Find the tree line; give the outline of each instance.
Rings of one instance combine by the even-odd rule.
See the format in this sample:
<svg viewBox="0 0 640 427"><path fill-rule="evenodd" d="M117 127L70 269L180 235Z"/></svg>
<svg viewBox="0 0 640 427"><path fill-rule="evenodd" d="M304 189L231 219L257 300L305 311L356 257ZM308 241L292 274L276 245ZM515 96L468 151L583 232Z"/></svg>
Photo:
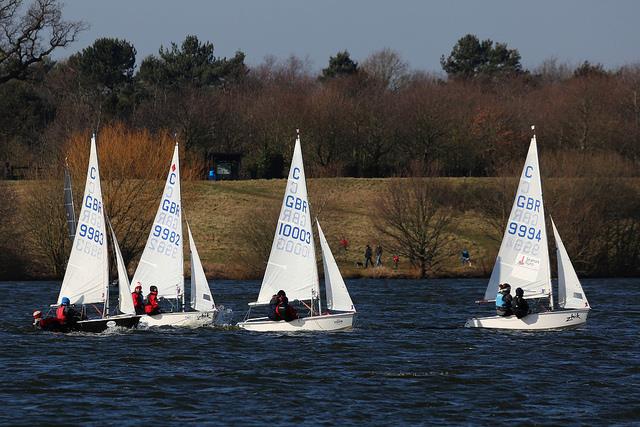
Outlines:
<svg viewBox="0 0 640 427"><path fill-rule="evenodd" d="M631 65L612 70L587 62L573 69L552 58L531 71L523 69L517 49L472 35L463 36L441 61L443 75L411 70L398 53L386 48L373 53L358 64L346 50L333 55L319 74L315 74L307 62L294 56L285 59L267 58L255 67L247 65L242 51L229 58L216 56L213 43L191 35L139 61L134 44L124 39L102 38L64 60L51 61L52 46L68 46L84 28L82 23L62 21L60 5L55 0L36 0L24 18L19 16L21 0L4 0L0 23L5 32L0 38L0 158L16 167L27 166L42 171L67 154L61 151L74 132L95 130L117 122L131 129L175 133L192 158L202 158L209 152L242 154L241 177L268 178L285 176L296 127L301 129L307 166L313 176L383 177L425 173L434 170L445 176L499 176L526 153L530 124L538 124L541 154L551 156L582 153L597 163L605 155L624 167L613 175L636 173L640 154L640 66ZM20 42L47 33L50 42L21 47ZM27 26L39 13L42 19Z"/></svg>

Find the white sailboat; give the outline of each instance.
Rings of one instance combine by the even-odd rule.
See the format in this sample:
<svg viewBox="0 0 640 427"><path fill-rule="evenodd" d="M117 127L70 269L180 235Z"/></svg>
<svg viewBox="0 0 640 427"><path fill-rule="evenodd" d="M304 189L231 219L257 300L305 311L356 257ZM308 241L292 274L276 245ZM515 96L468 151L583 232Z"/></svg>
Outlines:
<svg viewBox="0 0 640 427"><path fill-rule="evenodd" d="M317 224L323 257L328 311L323 314L322 310L314 241L299 134L296 141L285 193L268 262L257 301L249 304L250 308L244 321L237 325L243 329L262 332L271 331L331 331L351 328L356 311L345 284L318 222ZM290 302L297 301L308 302L309 315L290 321L274 321L266 317L250 317L252 307L268 305L271 299L280 290L284 290Z"/></svg>
<svg viewBox="0 0 640 427"><path fill-rule="evenodd" d="M109 272L106 227L97 154L95 135L91 139L90 156L82 205L70 255L56 305L59 305L64 297L69 298L71 305L81 305L85 314L90 316L95 313L86 313L87 305L102 305L102 309L95 309L98 318L79 321L61 328L65 330L76 330L92 332L99 332L113 326L130 327L136 326L139 320L139 316L126 315L109 316ZM113 240L118 252L117 241Z"/></svg>
<svg viewBox="0 0 640 427"><path fill-rule="evenodd" d="M574 306L573 295L580 294L585 304L584 294L554 225L558 247L559 295L567 296L566 285L570 286L572 299L568 305L565 296L560 305L562 310L553 310L553 298L543 200L535 133L532 138L514 202L493 271L482 302L494 302L500 283L510 283L512 291L519 287L523 289L525 299L549 298L550 311L533 313L519 319L514 315L504 317L494 316L467 319L465 327L530 330L554 329L577 326L586 323L589 305Z"/></svg>
<svg viewBox="0 0 640 427"><path fill-rule="evenodd" d="M144 326L187 326L194 327L214 323L218 312L215 307L195 245L189 228L192 268L192 293L191 308L196 311L186 311L185 302L184 270L183 261L182 211L180 185L179 150L176 142L171 163L160 203L144 250L132 281L133 284L141 283L144 292L149 292L150 286L155 285L158 289L158 298L171 302L171 311L153 315L141 315L140 324Z"/></svg>

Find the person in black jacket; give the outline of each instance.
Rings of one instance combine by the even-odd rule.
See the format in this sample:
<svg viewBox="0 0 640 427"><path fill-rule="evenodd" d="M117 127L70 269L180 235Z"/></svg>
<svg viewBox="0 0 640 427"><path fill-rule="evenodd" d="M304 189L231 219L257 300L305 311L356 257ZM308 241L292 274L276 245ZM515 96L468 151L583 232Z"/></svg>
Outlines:
<svg viewBox="0 0 640 427"><path fill-rule="evenodd" d="M523 288L516 288L516 296L512 302L512 310L516 317L520 319L524 317L529 314L529 306L527 302L523 297L524 293Z"/></svg>
<svg viewBox="0 0 640 427"><path fill-rule="evenodd" d="M293 307L289 305L288 300L286 294L282 289L275 295L273 295L269 305L269 312L268 316L270 320L278 321L282 320L289 321L296 319L298 316L296 311Z"/></svg>

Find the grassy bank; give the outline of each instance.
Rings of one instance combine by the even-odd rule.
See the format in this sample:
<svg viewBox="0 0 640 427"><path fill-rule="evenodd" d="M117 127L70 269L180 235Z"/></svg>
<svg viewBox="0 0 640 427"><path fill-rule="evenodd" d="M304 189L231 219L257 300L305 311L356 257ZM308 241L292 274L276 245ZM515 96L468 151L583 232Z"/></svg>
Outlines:
<svg viewBox="0 0 640 427"><path fill-rule="evenodd" d="M259 216L260 221L273 224L267 232L270 245L286 182L285 180L257 180L251 181L216 182L188 182L183 185L186 196L184 205L208 275L215 278L259 278L260 262L263 269L266 259L254 260L257 250L243 238ZM393 254L387 250L383 253L383 268L365 269L356 264L365 260L363 255L366 244L387 246L376 229L376 204L386 188L388 179L335 178L331 179L310 179L307 185L312 206L312 214L318 216L344 277L415 277L417 273L407 259L400 259L398 268L394 269L392 263ZM450 230L452 240L449 257L437 274L441 276L485 276L490 273L499 243L480 217L462 206L453 213L455 217ZM453 179L441 178L460 186L476 186L491 179ZM472 265L463 267L460 262L460 253L465 247L471 252ZM350 242L346 251L340 247L339 242L343 237Z"/></svg>
<svg viewBox="0 0 640 427"><path fill-rule="evenodd" d="M262 277L274 233L286 180L248 180L220 182L183 181L183 212L191 227L207 276L211 278L258 279ZM640 241L634 230L636 219L619 221L616 217L625 210L635 212L637 198L629 195L638 193L640 180L633 178L616 180L614 185L609 181L598 183L579 178L552 178L544 181L546 215L553 214L579 274L598 274L596 270L587 270L594 266L614 266L615 261L630 262L627 255ZM390 179L327 178L307 180L313 216L318 217L344 277L417 277L418 273L408 260L401 258L398 268L394 270L389 242L384 241L376 226L381 220L378 216L377 205L387 190ZM517 178L432 178L447 186L448 204L452 207L453 219L447 231L449 243L446 258L432 276L445 277L485 277L490 274L513 199ZM45 259L46 248L35 248L35 237L51 228L43 224L37 232L29 232L25 225L30 214L38 213L38 224L52 215L48 210L36 207L35 211L26 202L35 189L48 183L33 181L0 183L11 188L14 200L6 204L4 223L5 242L14 242L17 253L14 258L20 269L9 278L55 278L55 273ZM161 180L143 185L144 198L149 202L136 203L133 212L151 217L157 208L162 185ZM367 244L384 246L383 267L365 269L360 265L364 260L364 249ZM57 207L62 205L62 183L50 182L51 203ZM56 214L58 237L67 232L61 208ZM464 248L470 250L472 266L461 266L460 255ZM149 230L137 227L130 236L138 234L142 246ZM343 237L350 242L346 251L338 244ZM129 267L132 274L138 259L134 257ZM633 266L618 269L634 273L637 269ZM189 261L185 255L185 270L188 275ZM122 244L126 233L117 236ZM130 222L132 213L127 213L126 218ZM602 244L610 236L610 243ZM129 193L121 191L126 199Z"/></svg>

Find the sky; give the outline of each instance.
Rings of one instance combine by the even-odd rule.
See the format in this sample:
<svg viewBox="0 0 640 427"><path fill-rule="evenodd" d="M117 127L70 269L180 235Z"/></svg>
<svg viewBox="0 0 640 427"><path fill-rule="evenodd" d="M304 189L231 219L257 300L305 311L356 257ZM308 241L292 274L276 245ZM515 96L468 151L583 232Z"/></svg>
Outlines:
<svg viewBox="0 0 640 427"><path fill-rule="evenodd" d="M157 53L160 46L169 46L171 42L180 44L189 33L214 44L216 56L233 56L238 49L246 54L245 62L250 65L260 65L269 54L284 60L292 54L310 60L313 71L327 67L329 57L347 49L355 61L360 62L373 52L386 48L396 50L412 69L438 73L442 71L439 62L441 55L448 55L458 39L469 33L504 44L519 50L524 68L533 69L551 57L574 67L586 60L612 69L624 65L640 63L640 0L598 0L440 0L436 1L402 0L166 0L63 0L63 19L84 21L89 27L70 48L57 51L53 58L64 58L92 44L98 37L124 38L136 47L138 65L145 56Z"/></svg>

